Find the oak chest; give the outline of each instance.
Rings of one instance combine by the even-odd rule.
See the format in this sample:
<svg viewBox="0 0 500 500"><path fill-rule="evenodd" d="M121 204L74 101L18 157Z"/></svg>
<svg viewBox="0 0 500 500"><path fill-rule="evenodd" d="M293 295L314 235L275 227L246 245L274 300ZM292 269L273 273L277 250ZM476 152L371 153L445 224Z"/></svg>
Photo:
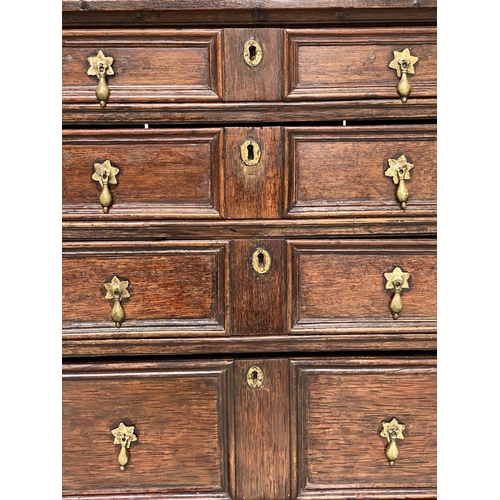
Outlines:
<svg viewBox="0 0 500 500"><path fill-rule="evenodd" d="M96 500L225 499L253 500L320 499L436 499L436 306L437 262L436 1L222 0L127 1L63 0L62 98L63 348L63 498Z"/></svg>

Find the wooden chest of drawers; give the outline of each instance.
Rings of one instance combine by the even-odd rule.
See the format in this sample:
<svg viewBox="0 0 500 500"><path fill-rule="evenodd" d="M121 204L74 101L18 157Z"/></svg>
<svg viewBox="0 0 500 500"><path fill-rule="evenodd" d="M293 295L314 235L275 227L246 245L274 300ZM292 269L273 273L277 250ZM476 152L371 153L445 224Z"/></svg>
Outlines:
<svg viewBox="0 0 500 500"><path fill-rule="evenodd" d="M305 499L431 499L436 497L436 217L437 213L436 100L436 1L223 0L127 1L63 0L62 156L63 304L63 498L96 500L211 499L268 500Z"/></svg>

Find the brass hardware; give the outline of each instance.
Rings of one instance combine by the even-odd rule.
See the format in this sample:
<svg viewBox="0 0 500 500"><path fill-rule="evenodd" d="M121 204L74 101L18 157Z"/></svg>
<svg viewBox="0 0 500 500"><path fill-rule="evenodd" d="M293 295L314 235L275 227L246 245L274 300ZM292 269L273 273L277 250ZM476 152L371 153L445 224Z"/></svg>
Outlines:
<svg viewBox="0 0 500 500"><path fill-rule="evenodd" d="M90 66L87 72L88 76L96 76L99 81L96 90L96 96L100 103L100 107L105 107L110 95L110 92L107 84L106 77L108 75L114 75L114 71L112 67L114 60L112 57L106 57L100 49L95 57L89 57L88 60Z"/></svg>
<svg viewBox="0 0 500 500"><path fill-rule="evenodd" d="M111 193L109 189L109 184L117 184L116 176L119 172L118 168L112 166L110 160L106 160L103 164L94 163L95 172L92 176L92 180L99 182L102 188L99 200L103 208L103 213L108 213L113 201Z"/></svg>
<svg viewBox="0 0 500 500"><path fill-rule="evenodd" d="M250 140L246 140L240 147L242 161L248 166L252 166L258 164L260 160L261 156L261 150L260 146L256 141Z"/></svg>
<svg viewBox="0 0 500 500"><path fill-rule="evenodd" d="M261 248L257 248L252 255L252 266L255 271L260 274L264 274L268 272L270 268L271 264L271 257L268 251Z"/></svg>
<svg viewBox="0 0 500 500"><path fill-rule="evenodd" d="M407 205L407 201L409 197L409 193L405 181L410 179L410 170L415 166L408 162L405 155L401 155L397 160L393 159L388 159L389 168L385 172L385 176L392 177L394 184L399 185L396 194L402 208L405 209Z"/></svg>
<svg viewBox="0 0 500 500"><path fill-rule="evenodd" d="M410 272L403 272L400 267L395 267L391 273L383 273L387 281L385 288L394 291L394 295L389 306L395 320L399 315L403 308L401 293L403 289L409 289L408 279L410 278Z"/></svg>
<svg viewBox="0 0 500 500"><path fill-rule="evenodd" d="M247 382L250 387L254 388L258 388L262 386L263 382L263 374L262 370L258 367L257 366L253 366L248 370L247 375Z"/></svg>
<svg viewBox="0 0 500 500"><path fill-rule="evenodd" d="M261 62L262 58L262 49L259 43L255 39L250 39L245 43L244 48L244 60L246 64L252 67L257 66Z"/></svg>
<svg viewBox="0 0 500 500"><path fill-rule="evenodd" d="M380 432L380 436L385 437L389 443L385 451L386 456L388 459L391 466L394 465L395 461L399 455L399 451L396 444L396 439L404 440L403 432L405 429L405 425L399 423L395 417L389 422L382 422L383 430Z"/></svg>
<svg viewBox="0 0 500 500"><path fill-rule="evenodd" d="M121 299L130 297L130 294L127 289L129 285L129 281L120 281L118 277L114 276L109 283L104 283L104 287L106 288L106 292L105 299L113 299L114 302L111 314L112 319L115 321L115 326L120 327L125 317L124 311L121 305Z"/></svg>
<svg viewBox="0 0 500 500"><path fill-rule="evenodd" d="M390 62L389 67L396 70L397 75L400 80L397 89L403 103L406 103L411 91L411 86L406 75L409 74L413 75L415 72L414 64L418 61L417 57L410 55L410 49L406 48L401 52L394 50L394 59Z"/></svg>
<svg viewBox="0 0 500 500"><path fill-rule="evenodd" d="M119 464L122 471L125 469L125 465L129 462L129 454L127 450L130 448L131 442L136 441L138 437L134 434L135 426L126 426L122 421L119 426L110 432L115 436L114 443L115 444L121 445L121 448L117 458Z"/></svg>

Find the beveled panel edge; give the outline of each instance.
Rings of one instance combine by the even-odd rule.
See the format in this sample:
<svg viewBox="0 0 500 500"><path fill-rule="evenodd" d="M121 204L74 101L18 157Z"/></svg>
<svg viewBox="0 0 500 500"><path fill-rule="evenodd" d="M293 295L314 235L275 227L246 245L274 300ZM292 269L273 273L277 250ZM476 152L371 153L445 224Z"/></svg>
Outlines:
<svg viewBox="0 0 500 500"><path fill-rule="evenodd" d="M389 313L387 318L374 320L356 318L355 324L348 320L330 320L326 318L312 318L301 320L298 313L298 307L299 295L297 291L298 272L294 272L297 268L298 251L305 253L312 253L325 251L329 253L349 253L361 255L365 252L373 252L377 249L386 253L398 255L404 254L413 255L421 254L437 255L437 241L429 239L415 240L384 239L372 240L300 240L286 239L286 258L287 262L285 279L287 296L285 310L285 334L290 335L314 334L324 332L328 334L335 333L369 333L376 337L380 334L399 335L406 333L416 333L420 331L437 332L437 318L427 319L410 319L400 318L396 321L391 318Z"/></svg>
<svg viewBox="0 0 500 500"><path fill-rule="evenodd" d="M356 500L365 496L371 500L437 500L437 490L430 488L358 488L348 489L344 487L340 488L309 489L307 485L300 485L299 470L300 444L301 421L299 417L300 403L307 400L304 393L303 376L309 373L358 373L373 372L377 373L390 371L398 373L404 371L412 373L430 372L437 373L437 359L435 354L419 354L405 357L401 356L387 357L386 353L382 352L375 356L367 356L363 355L338 358L326 357L322 358L296 357L290 357L290 369L291 387L295 388L291 403L291 412L292 416L291 429L292 454L295 454L294 460L296 467L291 470L292 494L298 500L328 500L332 499L347 500Z"/></svg>
<svg viewBox="0 0 500 500"><path fill-rule="evenodd" d="M116 144L125 143L129 144L134 140L141 143L152 143L176 141L183 141L188 143L209 141L213 168L210 168L210 202L211 206L181 203L160 205L156 203L156 208L143 207L140 203L136 205L129 203L125 209L114 206L110 213L103 215L96 199L96 208L99 212L99 216L92 210L81 208L69 209L62 205L62 221L81 220L101 221L107 223L113 220L126 221L163 218L168 219L222 219L221 208L224 202L223 195L223 163L222 159L224 139L224 128L220 127L213 128L181 129L76 129L62 129L62 144L88 144L89 148L98 144Z"/></svg>
<svg viewBox="0 0 500 500"><path fill-rule="evenodd" d="M408 141L417 140L437 142L437 125L431 124L406 124L402 125L377 125L369 127L363 126L333 126L310 127L284 126L284 138L283 217L288 218L326 217L381 216L409 219L416 217L437 217L437 200L433 203L413 202L412 209L402 212L399 203L391 207L376 201L362 204L358 202L347 204L338 203L326 204L322 203L297 205L297 196L296 192L298 175L295 154L297 142L303 139L322 141L325 135L330 135L329 140L336 141L343 141L347 140L356 141L374 140L387 142L395 138L399 141Z"/></svg>
<svg viewBox="0 0 500 500"><path fill-rule="evenodd" d="M408 45L425 42L437 45L437 27L382 27L352 29L344 28L302 29L284 29L284 101L293 100L320 100L339 99L343 100L358 99L364 100L367 93L371 94L368 100L374 99L381 100L389 98L394 94L399 99L396 90L398 80L394 78L394 85L385 90L381 90L379 82L369 85L369 78L361 90L358 84L355 89L341 86L322 85L300 86L298 82L298 66L297 59L299 45L306 45L321 46L321 39L327 45L366 45L370 43L374 45L381 42L393 45L395 49L402 45ZM405 105L412 101L437 97L437 80L418 81L414 78L412 82L412 86L419 89L420 96L415 96L415 92ZM411 111L407 108L407 118L413 118ZM338 36L334 43L332 37Z"/></svg>
<svg viewBox="0 0 500 500"><path fill-rule="evenodd" d="M137 321L137 325L128 325L124 323L119 329L107 327L103 329L102 324L89 323L84 325L74 322L62 327L62 333L63 345L66 340L73 340L93 343L98 340L110 343L129 338L136 339L140 342L153 338L186 337L198 336L202 338L213 336L228 336L230 323L229 296L229 242L223 240L201 241L192 240L188 241L148 242L125 241L121 242L63 242L62 248L63 256L78 258L84 256L94 257L99 255L114 257L119 254L126 256L149 255L153 252L160 254L164 252L175 252L181 250L193 251L197 253L212 253L215 259L216 267L214 282L216 306L212 318L194 319L168 319L145 321Z"/></svg>
<svg viewBox="0 0 500 500"><path fill-rule="evenodd" d="M133 494L134 500L194 500L199 498L203 500L229 500L233 499L230 474L234 468L230 465L232 452L229 442L234 440L234 411L232 398L233 374L233 360L228 359L212 360L201 360L194 360L126 362L115 362L102 364L96 361L74 364L70 361L62 364L62 380L105 378L128 378L132 376L143 378L164 376L165 377L194 376L198 375L202 377L213 376L220 379L219 389L218 422L226 424L220 429L220 449L222 453L221 486L220 490L184 492L178 493L173 490L169 492L148 492ZM75 500L85 498L92 500L124 500L132 498L129 493L118 494L86 493L83 497L81 492L72 492L63 493L62 498L69 500Z"/></svg>
<svg viewBox="0 0 500 500"><path fill-rule="evenodd" d="M107 82L114 97L109 100L105 108L101 109L97 105L96 112L100 111L103 117L107 113L113 113L115 105L121 104L128 106L132 104L170 101L175 102L195 102L222 101L223 90L222 71L222 29L132 29L128 30L109 28L105 30L97 29L70 29L63 29L62 36L63 48L75 46L83 47L87 46L92 47L96 45L96 40L103 39L100 45L104 48L108 38L110 44L144 48L157 45L184 46L207 46L209 75L207 85L197 86L164 86L146 85L120 88L120 86L113 87L113 79ZM69 104L81 104L96 107L94 92L94 87L78 86L62 86L62 110ZM147 36L159 39L155 42L147 41ZM112 36L123 36L121 40L113 39ZM160 37L171 37L164 40ZM132 38L137 36L137 42ZM191 37L186 40L181 37ZM128 42L125 37L131 38Z"/></svg>

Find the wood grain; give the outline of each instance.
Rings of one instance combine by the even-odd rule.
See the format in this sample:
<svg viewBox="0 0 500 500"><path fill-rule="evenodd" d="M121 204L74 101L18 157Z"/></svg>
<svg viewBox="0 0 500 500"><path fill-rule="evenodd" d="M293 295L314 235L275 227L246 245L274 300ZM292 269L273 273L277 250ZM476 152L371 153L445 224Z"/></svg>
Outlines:
<svg viewBox="0 0 500 500"><path fill-rule="evenodd" d="M200 361L196 362L171 362L115 364L65 365L63 373L62 417L63 425L62 431L63 495L68 496L87 494L106 494L122 495L154 493L171 494L173 499L180 493L211 499L210 493L223 493L229 498L228 420L232 418L227 392L229 362ZM125 470L121 472L117 459L120 446L114 445L111 431L121 423L134 426L137 439L129 448L130 460Z"/></svg>
<svg viewBox="0 0 500 500"><path fill-rule="evenodd" d="M337 216L341 217L358 216L366 217L383 214L407 219L415 215L437 215L437 131L435 125L403 125L385 126L301 127L285 128L286 141L284 178L287 206L285 210L289 217ZM410 172L411 178L407 183L410 197L404 212L396 196L397 186L390 177L385 176L389 158L396 159L403 155L415 166Z"/></svg>
<svg viewBox="0 0 500 500"><path fill-rule="evenodd" d="M295 423L297 463L295 488L300 497L309 498L333 498L338 488L341 492L341 498L353 498L361 487L365 497L386 498L420 498L436 494L436 460L437 438L436 419L437 391L435 358L409 358L353 359L292 359L293 383L297 383ZM389 421L394 417L406 426L403 440L396 441L400 454L394 466L390 466L385 455L386 439L380 436L383 421ZM409 490L406 497L400 495L405 488ZM345 494L350 490L350 497Z"/></svg>
<svg viewBox="0 0 500 500"><path fill-rule="evenodd" d="M62 185L63 219L86 220L123 220L151 218L220 218L220 163L219 140L221 129L174 130L134 130L124 129L102 130L63 130L62 161ZM117 184L110 186L114 202L107 215L103 213L99 200L102 186L91 178L94 171L93 163L101 163L109 159L112 165L118 168Z"/></svg>
<svg viewBox="0 0 500 500"><path fill-rule="evenodd" d="M114 75L107 76L107 83L110 90L110 96L106 108L113 109L114 103L182 101L217 101L222 96L220 30L109 30L65 30L63 34L62 67L63 103L83 102L100 109L95 93L98 78L87 75L88 63L87 58L95 56L100 49L105 55L114 59L113 67Z"/></svg>
<svg viewBox="0 0 500 500"><path fill-rule="evenodd" d="M270 500L290 498L289 472L290 468L290 434L289 387L289 363L287 359L255 359L236 360L234 365L235 409L235 445L236 467L235 471L237 484L235 500ZM251 388L246 381L248 370L253 366L257 366L263 371L263 382L260 388Z"/></svg>

